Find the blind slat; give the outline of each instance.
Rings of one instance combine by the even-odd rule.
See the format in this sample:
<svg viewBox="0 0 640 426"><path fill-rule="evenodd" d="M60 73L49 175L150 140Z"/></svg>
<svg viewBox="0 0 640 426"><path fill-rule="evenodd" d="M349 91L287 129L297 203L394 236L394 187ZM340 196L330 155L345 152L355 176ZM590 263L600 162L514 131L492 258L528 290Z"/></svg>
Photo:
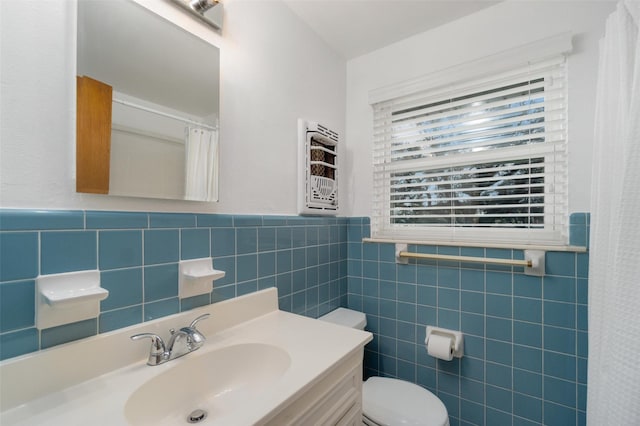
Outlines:
<svg viewBox="0 0 640 426"><path fill-rule="evenodd" d="M423 107L430 108L431 105L459 98L451 103L464 104L463 99L473 91L461 93L454 93L454 91L447 91L440 95L436 93L432 94L420 94L402 101L397 99L392 100L380 105L374 105L374 112L377 113L383 111L394 110L400 119L404 114L419 107ZM490 89L494 89L503 88L502 92L507 95L523 92L521 88L510 88L509 86L515 83L520 83L527 80L526 76L523 81L516 78L500 82L496 81L485 86L480 85L475 93L476 99L481 100L491 99L494 95L493 93L484 93ZM561 91L565 89L564 81L565 77L564 73L546 73L540 76L545 77L547 81L553 82L553 85L546 84L535 84L530 87L531 91L544 88L547 95L556 91Z"/></svg>
<svg viewBox="0 0 640 426"><path fill-rule="evenodd" d="M516 128L508 128L489 129L475 134L470 137L473 139L478 139L494 137L508 133L513 133L517 131L522 132L530 132L531 135L544 135L545 131L536 133L531 131L538 129L543 129L563 122L563 118L557 119L545 120L543 124L539 123L521 125ZM448 133L444 131L439 132L434 132L432 136L427 132L401 135L397 134L390 140L392 144L398 144L405 143L409 145L413 144L417 147L429 146L436 143L425 142L424 139L428 136L432 139ZM449 138L443 138L436 141L439 146L444 144L455 145L461 138L455 134ZM477 128L482 129L483 126L478 125ZM521 120L512 120L512 122L523 121ZM473 130L472 128L468 128L463 130ZM468 138L470 136L462 135ZM507 130L513 130L510 132Z"/></svg>
<svg viewBox="0 0 640 426"><path fill-rule="evenodd" d="M565 163L566 157L563 148L565 144L561 141L545 142L545 143L521 146L514 146L474 152L460 152L452 155L407 159L400 161L393 161L387 156L373 156L377 162L374 166L374 173L394 173L424 171L428 173L432 170L455 167L475 167L483 168L483 164L493 163L497 164L510 162L525 159L544 158L546 164Z"/></svg>
<svg viewBox="0 0 640 426"><path fill-rule="evenodd" d="M415 117L422 116L437 118L445 117L451 114L452 110L470 113L474 113L488 109L494 109L529 101L530 102L543 99L544 98L549 99L554 90L563 90L563 87L557 86L552 89L544 92L525 92L521 89L512 89L502 92L489 94L475 98L453 101L423 108L418 109L419 105L407 106L405 112L398 113L396 108L393 116L394 122L411 122L411 120L418 121ZM543 90L545 86L539 85L535 90ZM423 104L429 102L424 99Z"/></svg>

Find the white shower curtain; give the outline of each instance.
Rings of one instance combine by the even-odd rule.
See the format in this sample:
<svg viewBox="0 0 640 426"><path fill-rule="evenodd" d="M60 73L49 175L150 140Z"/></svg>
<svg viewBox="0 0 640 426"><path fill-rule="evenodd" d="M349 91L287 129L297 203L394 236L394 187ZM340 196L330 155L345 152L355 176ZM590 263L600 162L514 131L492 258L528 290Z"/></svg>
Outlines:
<svg viewBox="0 0 640 426"><path fill-rule="evenodd" d="M589 344L587 410L587 424L591 426L626 425L640 426L640 49L639 34L640 2L627 0L618 4L616 11L607 19L605 35L601 43L596 107L593 179L591 199L591 220L589 286Z"/></svg>
<svg viewBox="0 0 640 426"><path fill-rule="evenodd" d="M189 200L206 201L213 201L217 200L217 184L216 177L218 156L217 149L218 144L217 141L218 135L216 130L208 130L200 128L187 128L187 134L185 144L185 160L186 164L185 171L185 199Z"/></svg>

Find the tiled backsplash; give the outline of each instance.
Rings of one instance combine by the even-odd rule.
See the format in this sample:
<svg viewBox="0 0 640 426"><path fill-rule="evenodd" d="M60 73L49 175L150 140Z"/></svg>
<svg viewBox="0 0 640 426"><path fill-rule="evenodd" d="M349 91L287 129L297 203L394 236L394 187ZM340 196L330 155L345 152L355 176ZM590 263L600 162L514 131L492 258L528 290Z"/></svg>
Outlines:
<svg viewBox="0 0 640 426"><path fill-rule="evenodd" d="M348 262L349 285L348 307L367 313L368 330L374 332L374 341L367 346L365 354L365 374L396 377L420 384L438 395L447 407L452 425L584 425L586 405L587 344L587 299L588 253L546 252L546 274L542 277L524 275L522 268L453 262L413 261L407 265L395 264L395 248L393 244L362 243L362 236L369 236L369 220L351 218L349 227ZM424 344L426 324L463 331L465 338L465 356L448 362L429 357ZM523 259L522 250L434 246L410 246L409 251L469 256ZM587 247L589 214L572 214L570 243Z"/></svg>
<svg viewBox="0 0 640 426"><path fill-rule="evenodd" d="M294 216L257 216L91 211L0 210L0 360L164 316L269 287L278 287L280 307L285 310L314 317L346 304L347 280L347 218L310 218ZM99 318L42 330L34 327L35 278L40 275L92 269L100 269L102 286L110 291L109 297L102 302ZM178 261L182 260L213 256L215 268L226 272L225 278L215 281L213 293L184 299L178 299Z"/></svg>

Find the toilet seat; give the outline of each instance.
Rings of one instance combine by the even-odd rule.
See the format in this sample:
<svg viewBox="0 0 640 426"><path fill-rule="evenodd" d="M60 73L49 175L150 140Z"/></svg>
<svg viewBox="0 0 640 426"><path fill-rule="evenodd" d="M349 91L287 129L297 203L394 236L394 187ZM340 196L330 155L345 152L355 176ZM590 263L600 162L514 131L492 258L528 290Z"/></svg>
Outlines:
<svg viewBox="0 0 640 426"><path fill-rule="evenodd" d="M365 424L374 424L382 426L448 426L449 422L446 407L437 397L427 390L410 382L391 378L371 377L363 383L363 412Z"/></svg>

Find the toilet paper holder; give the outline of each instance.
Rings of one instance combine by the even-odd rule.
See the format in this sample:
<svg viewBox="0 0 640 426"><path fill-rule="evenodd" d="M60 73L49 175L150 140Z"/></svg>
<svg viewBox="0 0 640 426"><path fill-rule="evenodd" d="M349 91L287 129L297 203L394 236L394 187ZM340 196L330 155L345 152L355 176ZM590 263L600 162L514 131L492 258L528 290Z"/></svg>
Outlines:
<svg viewBox="0 0 640 426"><path fill-rule="evenodd" d="M431 335L436 335L449 338L451 339L451 344L453 351L452 353L454 357L461 358L463 355L464 349L464 345L463 336L462 332L448 329L431 326L426 326L426 332L425 345L428 345Z"/></svg>

